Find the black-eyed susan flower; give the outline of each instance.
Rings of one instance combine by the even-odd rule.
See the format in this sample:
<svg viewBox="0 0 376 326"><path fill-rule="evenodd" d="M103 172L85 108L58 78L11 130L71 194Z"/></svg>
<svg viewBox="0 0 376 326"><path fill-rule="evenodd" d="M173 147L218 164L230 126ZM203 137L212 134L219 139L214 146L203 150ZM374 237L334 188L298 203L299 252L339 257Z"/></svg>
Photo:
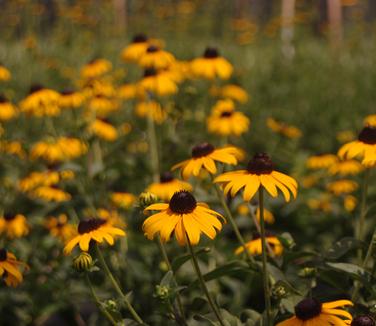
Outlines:
<svg viewBox="0 0 376 326"><path fill-rule="evenodd" d="M76 229L74 225L68 222L68 218L66 214L60 214L57 216L49 216L46 221L44 225L49 231L52 236L57 238L61 240L64 244L67 240L72 238L77 233Z"/></svg>
<svg viewBox="0 0 376 326"><path fill-rule="evenodd" d="M346 179L341 179L343 180L338 180L328 183L327 188L332 193L337 196L344 194L348 194L353 192L358 188L358 184L355 181Z"/></svg>
<svg viewBox="0 0 376 326"><path fill-rule="evenodd" d="M351 326L374 326L376 325L376 321L371 316L367 315L362 315L355 317L352 321Z"/></svg>
<svg viewBox="0 0 376 326"><path fill-rule="evenodd" d="M216 48L208 47L205 51L203 56L195 59L191 63L191 70L194 76L199 78L212 79L218 78L223 79L228 79L231 75L233 71L233 68L230 62L221 56Z"/></svg>
<svg viewBox="0 0 376 326"><path fill-rule="evenodd" d="M264 218L265 222L269 224L272 224L276 221L272 212L265 208L264 208L263 212L264 214ZM249 215L250 213L250 208L248 204L244 203L241 203L237 208L237 212L241 215ZM256 210L255 215L258 221L260 221L260 211L259 206Z"/></svg>
<svg viewBox="0 0 376 326"><path fill-rule="evenodd" d="M218 231L222 230L222 224L219 218L223 218L222 215L208 208L207 204L201 203L197 203L193 195L189 192L184 190L174 194L171 198L168 204L162 203L153 204L144 209L147 211L161 211L152 215L145 220L142 227L146 237L152 240L156 234L159 234L163 242L167 242L170 238L173 232L180 246L187 245L187 238L192 245L199 244L201 233L203 233L211 239L214 239Z"/></svg>
<svg viewBox="0 0 376 326"><path fill-rule="evenodd" d="M143 118L148 117L149 114L156 123L160 124L164 122L167 118L167 113L157 101L149 100L151 101L144 101L138 102L136 106L135 107L135 111L136 115Z"/></svg>
<svg viewBox="0 0 376 326"><path fill-rule="evenodd" d="M0 248L0 276L5 282L7 286L15 287L19 285L23 281L22 268L26 270L27 266L24 262L18 261L14 254L10 252L3 248Z"/></svg>
<svg viewBox="0 0 376 326"><path fill-rule="evenodd" d="M4 66L0 63L0 81L6 81L10 80L11 76L11 74L9 70Z"/></svg>
<svg viewBox="0 0 376 326"><path fill-rule="evenodd" d="M274 165L269 156L264 153L257 153L249 162L246 170L242 170L224 173L215 178L214 182L221 184L223 190L226 195L230 194L233 198L240 189L244 188L243 197L245 201L250 201L260 187L264 187L269 194L273 197L277 197L278 193L278 189L282 192L286 201L290 201L290 191L295 199L296 198L298 186L296 180L289 176L280 172L274 170Z"/></svg>
<svg viewBox="0 0 376 326"><path fill-rule="evenodd" d="M235 135L233 136L238 136L248 131L250 123L250 119L241 112L235 110L234 101L227 99L218 101L212 110L211 114L207 120L207 127L209 132L212 133L224 136Z"/></svg>
<svg viewBox="0 0 376 326"><path fill-rule="evenodd" d="M80 74L82 78L87 79L97 78L100 77L108 72L112 69L112 65L111 62L105 59L98 58L92 60L81 68Z"/></svg>
<svg viewBox="0 0 376 326"><path fill-rule="evenodd" d="M110 198L113 204L120 208L127 209L129 209L134 204L136 200L136 196L130 193L126 192L113 192L112 194L111 192Z"/></svg>
<svg viewBox="0 0 376 326"><path fill-rule="evenodd" d="M330 166L328 170L329 174L334 175L346 176L349 175L356 175L363 171L364 168L362 164L355 160L349 159L351 160L338 160L337 162Z"/></svg>
<svg viewBox="0 0 376 326"><path fill-rule="evenodd" d="M146 35L142 34L139 34L134 36L130 44L122 50L121 56L124 61L137 62L140 58L146 51L149 45L148 39Z"/></svg>
<svg viewBox="0 0 376 326"><path fill-rule="evenodd" d="M191 159L186 160L177 164L172 167L172 171L173 170L180 168L183 179L188 179L192 175L197 177L202 169L206 170L212 174L216 174L217 172L216 162L218 162L232 165L236 165L244 156L243 151L233 146L228 146L221 148L216 149L214 146L208 143L203 143L196 146L192 149L192 155Z"/></svg>
<svg viewBox="0 0 376 326"><path fill-rule="evenodd" d="M64 249L64 254L69 255L77 244L82 251L88 251L90 242L93 241L98 243L102 243L105 240L108 244L113 245L114 243L114 236L125 236L125 232L118 228L116 228L109 224L106 220L97 218L91 218L80 221L78 225L78 235L69 240L66 245Z"/></svg>
<svg viewBox="0 0 376 326"><path fill-rule="evenodd" d="M62 108L78 108L82 106L85 100L85 96L80 92L72 90L67 90L60 91L59 106Z"/></svg>
<svg viewBox="0 0 376 326"><path fill-rule="evenodd" d="M306 298L299 302L295 307L295 315L291 318L277 324L277 326L300 326L321 325L330 326L328 325L337 326L345 326L350 325L352 318L351 314L342 308L345 306L353 306L352 302L348 300L340 300L331 302L323 303L314 298Z"/></svg>
<svg viewBox="0 0 376 326"><path fill-rule="evenodd" d="M368 115L364 120L364 125L367 126L376 127L376 114L370 114L372 115Z"/></svg>
<svg viewBox="0 0 376 326"><path fill-rule="evenodd" d="M127 83L122 85L118 88L118 89L117 93L119 98L123 99L124 100L128 100L136 98L137 94L137 87L135 84Z"/></svg>
<svg viewBox="0 0 376 326"><path fill-rule="evenodd" d="M358 202L356 197L351 195L346 195L343 200L343 205L346 211L349 212L353 212L356 207Z"/></svg>
<svg viewBox="0 0 376 326"><path fill-rule="evenodd" d="M88 111L91 115L91 113L100 118L105 118L111 113L119 110L119 103L115 99L106 97L107 96L100 95L96 95L88 101L87 105Z"/></svg>
<svg viewBox="0 0 376 326"><path fill-rule="evenodd" d="M169 201L174 194L175 193L181 190L192 191L192 186L188 183L175 178L170 172L165 172L160 175L160 182L156 182L151 184L147 187L146 191L155 194L161 201Z"/></svg>
<svg viewBox="0 0 376 326"><path fill-rule="evenodd" d="M97 208L97 216L102 219L103 219L112 226L117 227L124 229L126 226L126 222L125 224L124 218L117 210L112 208L112 209L99 208L98 210Z"/></svg>
<svg viewBox="0 0 376 326"><path fill-rule="evenodd" d="M31 197L40 199L49 202L61 202L68 201L71 199L71 195L56 186L40 186L29 192L29 194Z"/></svg>
<svg viewBox="0 0 376 326"><path fill-rule="evenodd" d="M81 80L78 83L81 92L87 100L93 97L100 96L98 97L110 98L114 97L116 94L116 90L113 84L112 80L111 80L107 78L103 78L99 79Z"/></svg>
<svg viewBox="0 0 376 326"><path fill-rule="evenodd" d="M332 195L325 193L323 194L322 194L316 198L310 198L307 200L307 204L309 208L316 211L320 211L325 213L329 213L333 211L333 204Z"/></svg>
<svg viewBox="0 0 376 326"><path fill-rule="evenodd" d="M147 97L147 95L151 93L151 94L161 96L165 96L175 94L178 90L176 83L166 74L159 72L153 68L149 68L144 71L144 75L142 80L137 84L137 91L140 97Z"/></svg>
<svg viewBox="0 0 376 326"><path fill-rule="evenodd" d="M321 169L327 169L329 168L333 165L338 162L338 158L336 155L332 154L319 154L321 155L317 155L311 156L307 159L306 166L310 169L314 170Z"/></svg>
<svg viewBox="0 0 376 326"><path fill-rule="evenodd" d="M376 163L376 127L370 126L366 126L361 131L358 136L358 140L353 141L346 144L342 146L338 152L338 154L343 160L344 158L351 159L357 157L363 158L362 162L365 166L370 167L374 166Z"/></svg>
<svg viewBox="0 0 376 326"><path fill-rule="evenodd" d="M219 88L215 88L211 89L211 92L214 96L221 97L225 99L231 99L240 103L245 103L249 100L249 96L245 90L240 86L235 84L229 84L223 86Z"/></svg>
<svg viewBox="0 0 376 326"><path fill-rule="evenodd" d="M256 233L253 236L252 240L249 241L244 244L251 255L261 255L262 251L262 242L260 234ZM270 233L266 233L266 242L273 252L274 255L279 256L283 253L283 247L281 243L278 238L274 235ZM236 249L235 254L238 255L244 252L244 248L245 247L241 246Z"/></svg>
<svg viewBox="0 0 376 326"><path fill-rule="evenodd" d="M158 46L154 45L149 45L146 50L141 56L138 61L139 65L140 65L145 68L154 68L158 70L167 68L174 63L175 59L174 56L170 53L159 48Z"/></svg>
<svg viewBox="0 0 376 326"><path fill-rule="evenodd" d="M2 140L4 141L0 141L0 151L3 153L5 153L18 156L20 158L24 158L26 155L25 151L24 151L22 143L20 141L12 140L14 141Z"/></svg>
<svg viewBox="0 0 376 326"><path fill-rule="evenodd" d="M32 172L24 178L19 181L19 188L21 191L26 192L31 190L39 186L43 185L47 186L51 185L56 184L59 182L60 178L59 173L58 171L51 170L48 170L40 172L38 171Z"/></svg>
<svg viewBox="0 0 376 326"><path fill-rule="evenodd" d="M16 108L4 95L0 94L0 121L7 121L12 119L17 116L17 110Z"/></svg>
<svg viewBox="0 0 376 326"><path fill-rule="evenodd" d="M303 135L302 134L301 130L296 127L292 125L289 125L283 122L278 121L272 118L268 118L266 122L267 126L273 131L286 137L291 139L295 139L299 138Z"/></svg>
<svg viewBox="0 0 376 326"><path fill-rule="evenodd" d="M96 119L90 123L88 127L88 132L95 135L104 140L112 142L116 140L118 136L118 133L115 127L106 120L104 119Z"/></svg>
<svg viewBox="0 0 376 326"><path fill-rule="evenodd" d="M21 214L3 214L5 215L0 217L0 234L5 234L7 237L12 239L22 237L28 234L30 230L30 229L29 225L25 216Z"/></svg>

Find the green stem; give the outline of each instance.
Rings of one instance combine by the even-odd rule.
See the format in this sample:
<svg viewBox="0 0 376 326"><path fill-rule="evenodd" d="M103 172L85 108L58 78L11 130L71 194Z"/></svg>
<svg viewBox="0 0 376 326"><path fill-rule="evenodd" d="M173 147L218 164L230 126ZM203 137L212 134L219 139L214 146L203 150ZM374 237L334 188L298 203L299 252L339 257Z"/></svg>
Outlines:
<svg viewBox="0 0 376 326"><path fill-rule="evenodd" d="M366 203L367 198L368 186L369 173L370 169L366 169L364 174L363 177L362 189L361 198L360 215L358 220L358 224L356 229L357 235L356 233L356 238L361 241L363 240L363 232L366 214L367 210ZM359 264L362 260L363 250L360 248L357 253L357 258L358 256Z"/></svg>
<svg viewBox="0 0 376 326"><path fill-rule="evenodd" d="M129 311L135 320L140 324L144 324L143 320L141 318L137 313L131 304L126 296L121 289L119 285L115 279L106 262L97 244L95 246L97 253L98 258L113 286L118 294L123 300Z"/></svg>
<svg viewBox="0 0 376 326"><path fill-rule="evenodd" d="M212 310L218 321L221 326L225 326L225 325L222 320L222 318L216 305L211 297L211 296L207 287L203 276L199 267L198 261L191 244L188 235L186 235L186 240L188 249L190 253L195 271L197 275L203 291L204 291L205 295Z"/></svg>
<svg viewBox="0 0 376 326"><path fill-rule="evenodd" d="M160 236L158 234L158 244L164 260L168 268L168 270L172 272L175 285L175 286L179 286L176 280L174 271L173 270L169 259L167 253L164 243L161 240ZM187 326L187 323L185 317L185 313L181 298L179 292L176 292L176 298L182 323Z"/></svg>
<svg viewBox="0 0 376 326"><path fill-rule="evenodd" d="M150 111L147 117L147 131L149 140L150 152L150 157L153 176L153 181L158 183L159 179L159 161L157 145L157 141L154 120Z"/></svg>
<svg viewBox="0 0 376 326"><path fill-rule="evenodd" d="M114 320L112 316L103 306L95 292L95 291L87 273L85 274L86 280L87 282L92 295L95 301L97 306L104 315L109 321L111 324L116 326L117 324L115 320Z"/></svg>
<svg viewBox="0 0 376 326"><path fill-rule="evenodd" d="M262 260L263 278L264 296L265 300L266 316L266 326L271 326L271 304L270 297L269 280L269 276L267 266L267 252L266 239L265 230L264 207L264 195L263 188L262 185L259 189L259 198L260 220L260 226L262 246Z"/></svg>

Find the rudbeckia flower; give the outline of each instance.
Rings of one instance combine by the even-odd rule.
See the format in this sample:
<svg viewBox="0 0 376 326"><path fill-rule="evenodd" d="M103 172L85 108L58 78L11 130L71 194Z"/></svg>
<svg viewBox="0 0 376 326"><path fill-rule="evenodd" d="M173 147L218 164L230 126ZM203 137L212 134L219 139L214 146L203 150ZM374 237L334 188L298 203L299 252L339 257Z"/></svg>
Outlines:
<svg viewBox="0 0 376 326"><path fill-rule="evenodd" d="M115 96L116 95L116 91L112 82L110 79L100 78L102 79L97 79L83 80L79 81L80 89L85 98L90 99L90 98L98 96L98 97L111 98Z"/></svg>
<svg viewBox="0 0 376 326"><path fill-rule="evenodd" d="M219 218L223 218L222 215L208 208L206 204L202 203L197 203L193 195L189 192L184 190L176 193L172 196L168 204L162 203L153 204L147 207L144 211L161 211L152 215L145 220L142 227L146 237L151 240L154 238L155 234L159 234L163 242L167 242L170 238L173 231L180 246L186 245L187 236L192 245L199 244L201 233L203 233L211 239L214 239L218 231L222 230L222 224Z"/></svg>
<svg viewBox="0 0 376 326"><path fill-rule="evenodd" d="M0 141L0 150L1 152L9 154L18 156L18 157L23 159L24 158L26 154L23 148L22 147L22 143L19 141L9 141L3 140L5 141Z"/></svg>
<svg viewBox="0 0 376 326"><path fill-rule="evenodd" d="M358 184L354 181L345 179L341 180L339 180L331 182L327 185L327 189L331 192L338 196L342 194L348 194L353 192L358 188Z"/></svg>
<svg viewBox="0 0 376 326"><path fill-rule="evenodd" d="M356 175L363 171L364 167L363 168L362 164L355 160L338 160L337 162L330 166L328 170L329 174L334 175L338 175L336 174L343 176L352 175Z"/></svg>
<svg viewBox="0 0 376 326"><path fill-rule="evenodd" d="M364 120L364 125L367 126L376 127L376 114L371 114L373 115L368 115Z"/></svg>
<svg viewBox="0 0 376 326"><path fill-rule="evenodd" d="M59 105L60 107L65 108L76 108L81 107L85 100L85 98L83 94L79 92L71 90L65 90L61 92L60 91Z"/></svg>
<svg viewBox="0 0 376 326"><path fill-rule="evenodd" d="M253 239L252 240L247 242L245 245L247 249L251 255L261 255L262 251L262 243L260 234L257 233L253 235ZM274 254L274 255L279 256L283 253L283 247L281 243L277 237L269 233L269 235L267 232L266 237L266 241L269 246L272 250ZM245 247L241 246L236 249L235 254L238 255L244 252L244 248Z"/></svg>
<svg viewBox="0 0 376 326"><path fill-rule="evenodd" d="M111 200L116 206L120 208L127 209L131 207L134 203L136 200L135 194L134 196L133 194L126 192L113 192L110 197Z"/></svg>
<svg viewBox="0 0 376 326"><path fill-rule="evenodd" d="M64 242L65 242L69 239L70 239L76 234L76 230L74 226L73 225L68 223L68 218L66 214L61 214L56 217L52 216L48 217L47 221L45 222L45 226L49 231L52 236L57 238Z"/></svg>
<svg viewBox="0 0 376 326"><path fill-rule="evenodd" d="M235 111L234 103L230 100L221 100L213 107L211 115L207 118L207 127L209 132L212 133L224 136L235 135L233 136L238 136L248 131L250 123L250 119L242 113Z"/></svg>
<svg viewBox="0 0 376 326"><path fill-rule="evenodd" d="M170 53L161 49L157 46L153 45L149 45L145 53L142 54L138 62L142 67L147 68L154 68L158 70L167 68L174 63L175 60L174 56Z"/></svg>
<svg viewBox="0 0 376 326"><path fill-rule="evenodd" d="M109 224L115 227L123 228L127 227L123 216L119 214L119 212L115 209L110 209L100 208L98 209L97 210L97 216L102 219L106 221Z"/></svg>
<svg viewBox="0 0 376 326"><path fill-rule="evenodd" d="M81 70L80 74L82 78L87 79L97 78L100 77L108 72L112 69L112 65L110 61L103 59L97 58L99 59L94 59L81 68Z"/></svg>
<svg viewBox="0 0 376 326"><path fill-rule="evenodd" d="M108 224L106 220L95 218L81 220L78 226L78 235L72 238L66 245L64 249L64 254L66 255L70 254L75 246L78 244L81 250L87 252L89 249L89 245L91 241L102 243L105 239L108 244L113 245L114 243L114 236L125 236L125 232L123 230L114 227Z"/></svg>
<svg viewBox="0 0 376 326"><path fill-rule="evenodd" d="M188 179L192 175L197 177L202 169L206 170L212 174L217 174L217 168L215 163L218 162L233 165L235 165L239 162L237 161L242 159L244 155L242 151L237 148L232 146L228 146L221 148L217 149L212 145L208 143L203 143L196 146L192 148L192 158L179 163L173 166L172 169L173 170L181 168L181 174L184 179Z"/></svg>
<svg viewBox="0 0 376 326"><path fill-rule="evenodd" d="M247 93L243 88L238 85L234 84L227 84L229 85L225 85L220 88L215 88L211 89L211 91L212 95L233 100L238 102L240 103L244 103L248 102L249 98L249 97Z"/></svg>
<svg viewBox="0 0 376 326"><path fill-rule="evenodd" d="M1 64L0 65L0 81L6 81L10 80L11 76L11 74L9 70Z"/></svg>
<svg viewBox="0 0 376 326"><path fill-rule="evenodd" d="M267 126L273 131L291 139L296 139L301 137L302 136L302 132L297 127L281 122L278 121L272 118L268 118L267 121Z"/></svg>
<svg viewBox="0 0 376 326"><path fill-rule="evenodd" d="M7 286L15 287L19 285L23 280L23 276L20 270L21 265L22 267L27 268L26 264L16 259L15 255L3 248L0 248L0 277L3 278Z"/></svg>
<svg viewBox="0 0 376 326"><path fill-rule="evenodd" d="M137 84L138 89L138 93L141 97L145 97L149 93L160 96L165 96L177 93L178 88L175 82L165 74L158 72L153 68L149 68L144 71L144 76L142 80Z"/></svg>
<svg viewBox="0 0 376 326"><path fill-rule="evenodd" d="M6 121L10 120L16 116L17 114L17 110L15 106L6 99L6 97L1 94L0 95L0 121Z"/></svg>
<svg viewBox="0 0 376 326"><path fill-rule="evenodd" d="M371 126L367 126L362 129L363 130L359 133L358 140L353 141L346 144L341 147L338 153L339 157L343 159L345 158L350 159L357 157L363 158L362 163L367 167L373 167L376 163L376 127Z"/></svg>
<svg viewBox="0 0 376 326"><path fill-rule="evenodd" d="M307 159L306 166L310 169L327 169L331 167L333 165L338 162L338 158L336 155L332 154L322 154L320 155L316 155L312 156Z"/></svg>
<svg viewBox="0 0 376 326"><path fill-rule="evenodd" d="M88 132L93 134L104 140L109 141L115 141L117 139L118 135L116 128L105 120L106 119L96 119L88 125Z"/></svg>
<svg viewBox="0 0 376 326"><path fill-rule="evenodd" d="M139 34L134 36L130 44L122 50L121 56L124 61L137 62L140 58L146 51L149 45L147 36L143 34Z"/></svg>
<svg viewBox="0 0 376 326"><path fill-rule="evenodd" d="M137 94L137 86L134 84L127 83L120 86L117 92L119 98L124 100L128 100L136 98Z"/></svg>
<svg viewBox="0 0 376 326"><path fill-rule="evenodd" d="M199 58L194 59L191 63L191 70L194 76L199 78L212 79L218 78L223 79L228 79L231 75L233 71L233 67L225 58L221 57L217 49L208 47L205 51L203 56Z"/></svg>
<svg viewBox="0 0 376 326"><path fill-rule="evenodd" d="M307 200L307 204L310 209L315 210L321 211L325 213L329 213L332 212L333 208L332 201L333 203L332 196L329 194L324 193L317 198L311 198Z"/></svg>
<svg viewBox="0 0 376 326"><path fill-rule="evenodd" d="M277 324L277 326L309 326L313 325L338 326L346 326L350 325L352 318L351 314L341 308L344 306L353 306L352 302L348 300L340 300L331 302L323 303L314 298L306 298L299 302L295 307L295 316Z"/></svg>
<svg viewBox="0 0 376 326"><path fill-rule="evenodd" d="M21 214L4 214L4 216L0 217L0 234L1 234L5 233L7 237L12 239L22 237L28 234L30 229L25 216Z"/></svg>
<svg viewBox="0 0 376 326"><path fill-rule="evenodd" d="M348 195L344 197L343 204L344 207L347 212L352 212L356 207L358 202L356 197L355 197L351 195Z"/></svg>
<svg viewBox="0 0 376 326"><path fill-rule="evenodd" d="M245 201L250 201L260 187L264 187L269 194L273 197L277 197L278 193L278 189L282 192L286 201L290 201L290 191L295 199L296 198L298 186L296 180L289 176L280 172L274 170L274 165L268 155L264 153L258 153L249 162L246 170L241 170L222 174L215 178L214 182L221 184L225 195L231 194L233 198L241 188L244 188L243 197Z"/></svg>
<svg viewBox="0 0 376 326"><path fill-rule="evenodd" d="M273 224L275 221L275 219L273 213L265 208L264 209L264 218L265 222L269 224ZM244 203L243 203L238 206L237 211L240 215L249 215L250 213L250 209L248 204ZM255 214L258 221L260 221L260 211L259 206L256 210Z"/></svg>
<svg viewBox="0 0 376 326"><path fill-rule="evenodd" d="M44 200L50 202L59 202L68 201L71 199L71 195L68 193L60 189L55 186L40 186L33 190L29 193L31 197L32 197Z"/></svg>
<svg viewBox="0 0 376 326"><path fill-rule="evenodd" d="M174 194L175 193L181 190L192 191L192 186L188 183L175 178L170 172L165 172L160 175L160 182L153 183L147 187L146 192L149 192L155 195L160 199L164 201L169 201Z"/></svg>
<svg viewBox="0 0 376 326"><path fill-rule="evenodd" d="M152 118L156 123L160 124L164 122L167 118L167 113L161 106L158 102L151 100L149 101L143 101L138 103L135 107L135 111L136 115L143 118L148 117L149 113L150 114Z"/></svg>
<svg viewBox="0 0 376 326"><path fill-rule="evenodd" d="M119 110L119 104L116 100L101 95L97 95L90 99L87 105L89 114L93 113L94 114L98 117L103 118L107 117L109 114L118 110Z"/></svg>

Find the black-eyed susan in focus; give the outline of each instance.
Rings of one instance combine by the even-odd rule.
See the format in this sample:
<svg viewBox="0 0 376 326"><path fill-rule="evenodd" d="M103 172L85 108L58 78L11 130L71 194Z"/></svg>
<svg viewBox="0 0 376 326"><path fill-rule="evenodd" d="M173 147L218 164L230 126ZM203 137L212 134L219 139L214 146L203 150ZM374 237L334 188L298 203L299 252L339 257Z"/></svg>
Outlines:
<svg viewBox="0 0 376 326"><path fill-rule="evenodd" d="M23 277L21 269L27 269L27 265L24 262L18 261L14 254L10 252L3 248L0 248L0 278L2 278L7 286L14 287L18 286L23 281Z"/></svg>
<svg viewBox="0 0 376 326"><path fill-rule="evenodd" d="M222 215L208 208L206 204L202 203L197 203L193 195L189 192L184 190L176 193L172 196L168 204L162 203L153 204L144 209L147 211L161 211L152 215L145 220L142 227L146 237L151 240L156 234L160 235L162 241L165 242L169 240L173 232L180 246L187 245L187 237L192 245L199 244L201 233L203 233L211 239L215 238L217 234L222 228L222 223L220 219Z"/></svg>

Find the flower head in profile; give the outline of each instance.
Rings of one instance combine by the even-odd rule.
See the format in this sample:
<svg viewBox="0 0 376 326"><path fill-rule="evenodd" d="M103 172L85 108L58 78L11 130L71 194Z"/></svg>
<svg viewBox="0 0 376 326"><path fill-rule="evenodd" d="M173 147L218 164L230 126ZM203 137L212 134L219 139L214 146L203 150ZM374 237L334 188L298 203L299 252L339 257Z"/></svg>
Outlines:
<svg viewBox="0 0 376 326"><path fill-rule="evenodd" d="M26 269L29 267L25 263L17 260L14 254L10 252L3 248L0 248L0 277L4 280L6 285L11 287L15 287L19 285L23 280L22 269Z"/></svg>
<svg viewBox="0 0 376 326"><path fill-rule="evenodd" d="M66 214L61 214L57 216L50 216L45 223L45 226L49 231L52 236L57 238L63 242L66 242L67 240L72 238L76 233L76 229L73 225L68 222L68 218Z"/></svg>
<svg viewBox="0 0 376 326"><path fill-rule="evenodd" d="M130 44L123 49L121 55L121 56L124 61L133 62L137 62L146 51L149 45L149 41L147 36L144 34L138 34L133 37L133 38Z"/></svg>
<svg viewBox="0 0 376 326"><path fill-rule="evenodd" d="M255 233L252 240L248 241L245 245L245 246L251 255L261 255L262 251L262 242L261 237L259 233ZM283 247L281 243L278 238L274 235L270 233L266 233L266 242L267 244L271 249L274 255L279 256L283 253ZM245 247L241 246L236 249L235 254L238 255L244 252L244 248Z"/></svg>
<svg viewBox="0 0 376 326"><path fill-rule="evenodd" d="M352 318L351 314L342 308L345 306L353 306L352 302L348 300L340 300L331 302L323 303L314 298L306 298L299 302L295 307L295 315L291 318L277 324L277 326L299 326L322 325L343 326L350 325Z"/></svg>
<svg viewBox="0 0 376 326"><path fill-rule="evenodd" d="M278 121L272 118L268 118L267 121L267 126L273 131L286 137L291 139L295 139L299 138L303 135L302 134L301 130L296 127L292 125L289 125L283 122Z"/></svg>
<svg viewBox="0 0 376 326"><path fill-rule="evenodd" d="M233 67L230 62L221 56L216 48L208 47L205 51L202 57L194 59L191 63L191 70L194 76L199 78L212 79L218 78L223 79L228 79L231 75L233 71Z"/></svg>
<svg viewBox="0 0 376 326"><path fill-rule="evenodd" d="M149 45L146 50L141 56L138 61L139 65L140 65L145 68L154 68L158 70L163 69L165 69L172 65L175 61L175 60L174 56L170 53L162 49L155 45Z"/></svg>
<svg viewBox="0 0 376 326"><path fill-rule="evenodd" d="M90 123L88 127L88 132L95 135L100 138L106 141L112 142L116 140L118 136L118 133L115 127L105 119L96 119Z"/></svg>
<svg viewBox="0 0 376 326"><path fill-rule="evenodd" d="M30 229L29 225L25 216L21 214L11 214L7 213L0 217L0 234L6 234L7 237L12 239L22 237L28 234L30 230Z"/></svg>
<svg viewBox="0 0 376 326"><path fill-rule="evenodd" d="M250 201L259 189L261 187L265 188L268 193L273 197L278 197L278 189L282 192L286 201L290 201L291 196L290 191L295 199L296 198L298 186L296 180L289 176L280 172L274 170L274 165L269 156L264 153L257 153L249 162L246 170L239 170L222 174L215 178L214 182L221 184L223 190L226 195L230 194L233 198L238 193L240 189L244 188L243 197L245 201Z"/></svg>
<svg viewBox="0 0 376 326"><path fill-rule="evenodd" d="M175 94L178 90L176 83L166 74L160 72L153 68L145 69L143 78L137 85L138 92L139 96L143 97L147 97L149 93L160 96L165 96Z"/></svg>
<svg viewBox="0 0 376 326"><path fill-rule="evenodd" d="M338 196L342 194L348 194L353 192L358 189L358 184L354 181L346 179L340 179L342 180L338 180L328 183L327 188L330 192Z"/></svg>
<svg viewBox="0 0 376 326"><path fill-rule="evenodd" d="M337 160L337 162L330 166L328 169L329 174L334 175L346 176L349 175L356 175L363 171L364 167L362 164L355 160L351 159L349 160Z"/></svg>
<svg viewBox="0 0 376 326"><path fill-rule="evenodd" d="M217 172L216 162L218 162L233 165L235 165L239 162L237 161L242 159L244 155L242 150L232 146L228 146L221 148L216 149L214 146L206 142L195 146L192 150L192 155L191 159L186 160L177 164L172 167L172 171L173 170L180 168L183 179L188 179L192 175L197 177L202 169L206 169L209 173L214 174Z"/></svg>
<svg viewBox="0 0 376 326"><path fill-rule="evenodd" d="M118 228L116 228L109 224L106 220L97 218L91 218L80 221L78 225L78 234L70 240L67 243L64 249L64 254L69 255L77 244L82 251L88 251L90 242L93 241L98 243L102 243L105 240L108 244L113 245L114 243L114 236L125 236L125 232Z"/></svg>
<svg viewBox="0 0 376 326"><path fill-rule="evenodd" d="M97 58L92 60L82 67L80 73L82 78L87 79L97 78L100 77L108 72L112 69L112 65L110 61L109 61L105 59Z"/></svg>
<svg viewBox="0 0 376 326"><path fill-rule="evenodd" d="M36 188L29 193L31 197L35 198L49 202L61 202L68 201L71 199L71 195L63 190L54 185L55 186L41 186Z"/></svg>
<svg viewBox="0 0 376 326"><path fill-rule="evenodd" d="M119 208L128 209L136 202L136 197L134 194L123 191L114 191L116 192L112 192L110 196L111 202Z"/></svg>
<svg viewBox="0 0 376 326"><path fill-rule="evenodd" d="M208 208L207 204L201 203L197 203L195 197L189 192L184 190L175 193L171 198L168 204L162 203L153 204L144 209L147 211L159 211L159 213L154 214L145 220L142 227L146 237L151 240L156 234L160 235L162 241L165 242L169 240L173 232L180 246L184 246L187 242L187 238L192 245L199 244L201 233L203 233L211 239L215 238L218 231L222 230L222 224L219 218L223 218L222 215Z"/></svg>
<svg viewBox="0 0 376 326"><path fill-rule="evenodd" d="M72 90L67 89L60 92L59 105L62 108L77 108L81 107L85 100L85 96L80 92Z"/></svg>
<svg viewBox="0 0 376 326"><path fill-rule="evenodd" d="M0 94L0 121L8 121L12 119L17 116L18 113L16 108L4 95Z"/></svg>
<svg viewBox="0 0 376 326"><path fill-rule="evenodd" d="M151 117L156 123L161 124L167 119L167 113L165 109L163 109L161 105L156 101L150 100L152 101L144 101L138 102L136 106L135 107L135 111L136 115L143 118L147 118L150 114L152 116Z"/></svg>
<svg viewBox="0 0 376 326"><path fill-rule="evenodd" d="M367 126L376 127L376 114L370 114L372 115L368 115L364 120L364 125Z"/></svg>
<svg viewBox="0 0 376 326"><path fill-rule="evenodd" d="M338 158L336 155L332 154L320 154L322 155L317 155L311 156L307 159L306 166L310 169L314 170L323 169L327 169L334 165L334 164L338 162Z"/></svg>
<svg viewBox="0 0 376 326"><path fill-rule="evenodd" d="M240 103L244 103L248 102L249 98L249 96L245 90L240 86L236 84L228 84L218 88L212 88L211 90L211 94L215 96L220 97L224 99L230 99L236 101Z"/></svg>
<svg viewBox="0 0 376 326"><path fill-rule="evenodd" d="M11 74L9 70L4 66L0 63L0 81L6 81L10 80L11 76Z"/></svg>

